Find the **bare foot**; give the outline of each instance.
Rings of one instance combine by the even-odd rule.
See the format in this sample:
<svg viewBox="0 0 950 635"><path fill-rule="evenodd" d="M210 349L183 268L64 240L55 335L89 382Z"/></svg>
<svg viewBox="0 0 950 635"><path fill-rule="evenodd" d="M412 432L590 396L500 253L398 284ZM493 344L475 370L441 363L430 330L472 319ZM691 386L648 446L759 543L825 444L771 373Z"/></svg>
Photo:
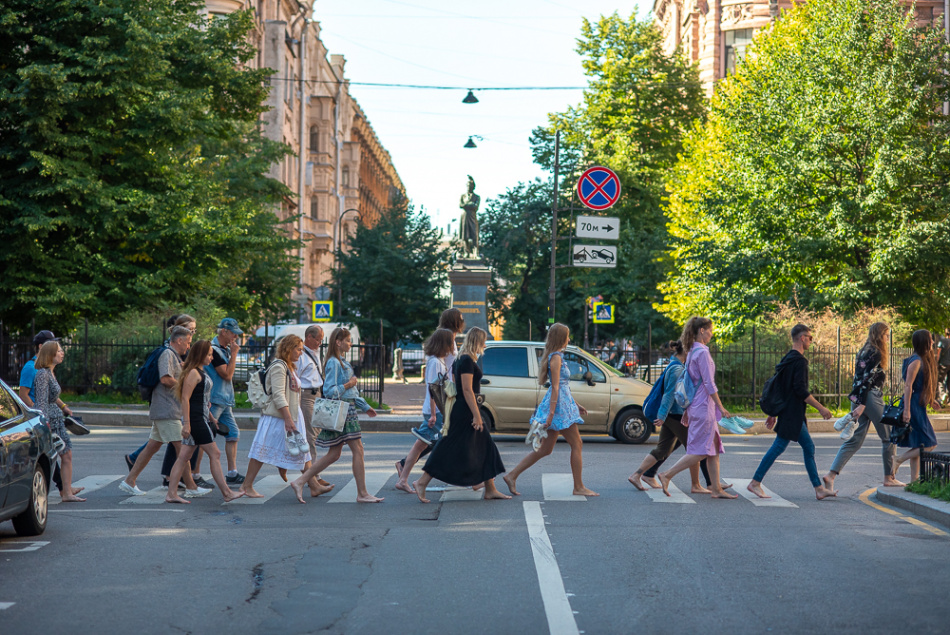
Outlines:
<svg viewBox="0 0 950 635"><path fill-rule="evenodd" d="M406 492L411 494L415 493L415 490L409 486L406 482L399 481L394 485L395 489Z"/></svg>
<svg viewBox="0 0 950 635"><path fill-rule="evenodd" d="M826 498L831 497L837 496L837 491L829 490L822 486L817 487L819 488L815 488L816 496L816 500L822 500Z"/></svg>
<svg viewBox="0 0 950 635"><path fill-rule="evenodd" d="M731 489L733 486L733 484L722 482L721 481L720 488L724 490Z"/></svg>
<svg viewBox="0 0 950 635"><path fill-rule="evenodd" d="M693 485L691 488L691 493L698 494L711 494L712 491L701 485Z"/></svg>
<svg viewBox="0 0 950 635"><path fill-rule="evenodd" d="M283 468L278 468L278 471L280 476L283 480L283 481L287 482L288 478L287 477L287 470Z"/></svg>
<svg viewBox="0 0 950 635"><path fill-rule="evenodd" d="M510 475L506 474L503 479L512 495L518 496L522 495L516 489L516 479L511 477Z"/></svg>
<svg viewBox="0 0 950 635"><path fill-rule="evenodd" d="M396 461L395 463L395 467L397 475L401 478L402 465L401 465L400 461Z"/></svg>
<svg viewBox="0 0 950 635"><path fill-rule="evenodd" d="M362 495L357 497L357 503L379 503L385 501L384 497L376 497L368 494Z"/></svg>
<svg viewBox="0 0 950 635"><path fill-rule="evenodd" d="M473 491L478 491L484 488L484 483L479 483L471 487Z"/></svg>
<svg viewBox="0 0 950 635"><path fill-rule="evenodd" d="M898 480L894 476L890 476L883 481L883 486L888 487L905 487L906 484Z"/></svg>
<svg viewBox="0 0 950 635"><path fill-rule="evenodd" d="M833 490L834 481L834 477L825 476L821 478L824 488L828 490Z"/></svg>
<svg viewBox="0 0 950 635"><path fill-rule="evenodd" d="M710 498L727 499L734 499L738 498L738 494L731 494L721 489L718 491L713 491Z"/></svg>
<svg viewBox="0 0 950 635"><path fill-rule="evenodd" d="M751 481L747 487L748 491L753 493L760 498L767 499L772 497L766 494L762 489L760 484Z"/></svg>
<svg viewBox="0 0 950 635"><path fill-rule="evenodd" d="M655 477L647 477L645 476L641 479L648 484L651 488L656 489L661 489L662 485Z"/></svg>
<svg viewBox="0 0 950 635"><path fill-rule="evenodd" d="M249 498L262 498L265 496L257 492L252 487L250 488L243 487L239 490L244 493L244 495Z"/></svg>
<svg viewBox="0 0 950 635"><path fill-rule="evenodd" d="M299 503L305 504L306 502L303 497L303 484L298 484L296 480L290 483L290 486L293 490L297 499ZM245 492L250 497L254 497L252 494Z"/></svg>
<svg viewBox="0 0 950 635"><path fill-rule="evenodd" d="M61 501L65 503L68 502L86 502L86 498L81 498L74 495L70 496L62 496Z"/></svg>
<svg viewBox="0 0 950 635"><path fill-rule="evenodd" d="M494 489L491 491L486 490L484 495L483 500L502 500L511 499L512 497L508 495L502 494L498 489Z"/></svg>
<svg viewBox="0 0 950 635"><path fill-rule="evenodd" d="M332 486L320 486L319 483L317 488L310 487L310 493L311 497L317 497L323 494L330 492L333 488Z"/></svg>
<svg viewBox="0 0 950 635"><path fill-rule="evenodd" d="M166 496L165 501L166 503L185 504L190 504L190 501L184 499L176 495L177 496Z"/></svg>
<svg viewBox="0 0 950 635"><path fill-rule="evenodd" d="M243 497L246 493L240 490L236 492L232 490L228 489L228 492L226 493L223 492L224 502L230 502L239 498Z"/></svg>
<svg viewBox="0 0 950 635"><path fill-rule="evenodd" d="M634 472L631 476L628 477L628 481L637 489L640 491L645 491L644 487L640 481L642 475L638 472Z"/></svg>
<svg viewBox="0 0 950 635"><path fill-rule="evenodd" d="M600 495L599 494L585 487L580 488L575 488L573 491L573 495L586 496L591 496L595 497Z"/></svg>
<svg viewBox="0 0 950 635"><path fill-rule="evenodd" d="M77 495L85 489L84 487L72 487L71 490L73 496Z"/></svg>
<svg viewBox="0 0 950 635"><path fill-rule="evenodd" d="M422 485L416 480L413 484L414 491L415 491L419 499L423 503L428 503L431 501L425 497L426 487Z"/></svg>
<svg viewBox="0 0 950 635"><path fill-rule="evenodd" d="M335 487L335 485L330 483L325 480L321 478L318 478L317 481L320 485L322 485L326 487L330 487L331 489Z"/></svg>
<svg viewBox="0 0 950 635"><path fill-rule="evenodd" d="M661 488L665 495L669 497L672 495L668 492L668 487L671 480L665 473L661 473L657 475L660 482Z"/></svg>

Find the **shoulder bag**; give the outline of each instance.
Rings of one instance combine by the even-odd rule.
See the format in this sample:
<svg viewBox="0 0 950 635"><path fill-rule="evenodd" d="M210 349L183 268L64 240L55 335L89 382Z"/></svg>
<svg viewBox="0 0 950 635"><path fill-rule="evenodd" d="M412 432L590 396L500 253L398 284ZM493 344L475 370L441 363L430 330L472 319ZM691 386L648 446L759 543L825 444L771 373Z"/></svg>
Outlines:
<svg viewBox="0 0 950 635"><path fill-rule="evenodd" d="M677 381L674 393L674 398L677 404L685 411L691 403L695 395L696 386L689 374L688 370L689 362L692 354L691 350L687 357L684 371Z"/></svg>
<svg viewBox="0 0 950 635"><path fill-rule="evenodd" d="M443 366L444 372L440 373L436 382L427 384L427 388L431 399L443 416L444 420L448 419L446 408L448 400L456 398L457 392L456 387L454 382L450 376L447 368L443 361Z"/></svg>

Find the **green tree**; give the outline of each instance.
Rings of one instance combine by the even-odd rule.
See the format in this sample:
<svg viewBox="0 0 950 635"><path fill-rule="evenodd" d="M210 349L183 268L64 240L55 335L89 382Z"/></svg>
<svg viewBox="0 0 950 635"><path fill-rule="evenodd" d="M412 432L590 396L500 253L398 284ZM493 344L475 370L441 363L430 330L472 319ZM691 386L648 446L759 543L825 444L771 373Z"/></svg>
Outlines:
<svg viewBox="0 0 950 635"><path fill-rule="evenodd" d="M197 297L215 295L226 308L253 316L264 304L250 292L288 295L298 263L279 256L293 247L272 211L288 191L278 182L263 175L286 153L286 147L263 139L258 123L268 89L268 70L248 70L243 66L257 54L246 38L254 23L248 12L210 20L197 12L205 6L200 0L60 0L38 3L31 0L9 0L0 5L0 231L0 270L0 317L5 323L22 326L35 317L40 324L59 329L73 327L81 317L104 321L129 310L146 309L167 302L184 304ZM247 273L268 268L267 289L249 287Z"/></svg>
<svg viewBox="0 0 950 635"><path fill-rule="evenodd" d="M896 0L827 0L796 5L769 30L758 33L747 58L734 75L718 84L709 121L692 132L684 156L670 177L674 271L664 286L663 312L677 321L692 313L708 314L734 333L777 302L790 302L812 310L829 308L847 315L866 307L893 307L909 321L934 327L950 322L950 184L950 129L941 107L950 97L947 80L950 52L940 29L915 27L914 14Z"/></svg>
<svg viewBox="0 0 950 635"><path fill-rule="evenodd" d="M440 231L432 227L428 216L409 205L395 206L383 214L373 227L360 224L350 242L348 252L336 251L340 269L333 272L333 294L342 293L341 321L354 324L360 328L364 340L375 340L382 319L385 342L394 342L403 339L421 341L437 327L441 312L448 307L447 289L449 260L449 250L441 246L442 236Z"/></svg>

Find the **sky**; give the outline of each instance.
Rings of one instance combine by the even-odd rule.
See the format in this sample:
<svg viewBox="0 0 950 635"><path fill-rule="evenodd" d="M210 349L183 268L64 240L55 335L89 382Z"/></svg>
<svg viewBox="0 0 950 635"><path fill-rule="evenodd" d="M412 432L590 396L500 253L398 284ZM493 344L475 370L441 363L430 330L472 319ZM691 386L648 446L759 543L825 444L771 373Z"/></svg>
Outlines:
<svg viewBox="0 0 950 635"><path fill-rule="evenodd" d="M387 149L413 203L425 209L436 227L457 232L460 197L466 189L467 175L472 175L483 204L521 181L547 176L532 162L529 141L531 130L547 123L547 113L561 111L582 101L582 90L476 91L477 104L461 103L470 87L583 87L587 84L575 46L583 18L593 19L616 12L627 18L635 11L644 17L652 7L654 0L483 0L479 2L447 2L443 0L316 0L313 18L321 24L321 37L330 54L344 54L351 93L361 105L383 146ZM458 87L452 90L438 90L360 86L356 82ZM469 136L475 136L476 149L463 148Z"/></svg>

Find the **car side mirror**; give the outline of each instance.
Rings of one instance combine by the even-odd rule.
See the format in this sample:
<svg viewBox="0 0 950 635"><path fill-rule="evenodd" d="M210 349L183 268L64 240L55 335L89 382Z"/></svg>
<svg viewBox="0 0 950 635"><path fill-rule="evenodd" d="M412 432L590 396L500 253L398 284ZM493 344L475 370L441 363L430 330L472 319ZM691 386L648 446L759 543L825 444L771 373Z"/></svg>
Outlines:
<svg viewBox="0 0 950 635"><path fill-rule="evenodd" d="M592 373L589 369L583 376L584 379L588 385L589 386L593 387L595 384L593 380L593 375Z"/></svg>

